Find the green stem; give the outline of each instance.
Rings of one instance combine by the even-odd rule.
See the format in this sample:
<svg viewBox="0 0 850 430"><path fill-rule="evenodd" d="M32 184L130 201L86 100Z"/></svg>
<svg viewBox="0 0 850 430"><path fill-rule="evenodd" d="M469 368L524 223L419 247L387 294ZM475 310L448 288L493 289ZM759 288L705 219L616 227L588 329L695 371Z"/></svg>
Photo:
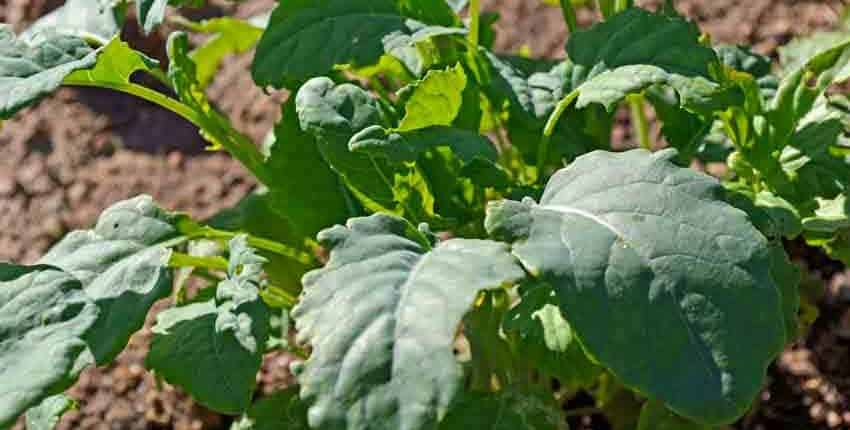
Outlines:
<svg viewBox="0 0 850 430"><path fill-rule="evenodd" d="M597 0L597 4L600 11L604 19L606 19L613 15L615 10L615 3L614 5L615 0Z"/></svg>
<svg viewBox="0 0 850 430"><path fill-rule="evenodd" d="M632 94L627 97L627 99L630 109L633 130L637 136L640 147L652 151L652 145L649 135L649 126L644 108L644 96L641 94Z"/></svg>
<svg viewBox="0 0 850 430"><path fill-rule="evenodd" d="M572 0L560 0L561 7L564 17L569 29L570 33L574 33L578 28L576 14L574 8L572 4Z"/></svg>
<svg viewBox="0 0 850 430"><path fill-rule="evenodd" d="M477 53L479 44L480 24L480 0L470 0L469 13L470 21L468 39L473 49L471 50L473 53Z"/></svg>
<svg viewBox="0 0 850 430"><path fill-rule="evenodd" d="M633 7L633 0L615 0L615 13L618 13L630 8Z"/></svg>
<svg viewBox="0 0 850 430"><path fill-rule="evenodd" d="M268 185L270 178L264 167L264 157L251 140L229 126L214 126L210 118L187 105L158 92L134 83L112 82L93 82L88 80L66 79L63 84L73 86L103 88L121 92L141 98L169 110L182 117L203 131L216 136L219 143L238 160L262 182ZM214 121L218 124L222 121Z"/></svg>
<svg viewBox="0 0 850 430"><path fill-rule="evenodd" d="M221 257L206 257L194 256L177 252L172 252L171 256L168 263L168 267L173 268L193 268L198 267L215 270L227 270L228 266L228 261Z"/></svg>
<svg viewBox="0 0 850 430"><path fill-rule="evenodd" d="M246 235L248 245L254 248L274 253L282 256L287 257L304 264L310 264L314 262L314 257L309 253L275 241L246 234L245 233L220 230L207 226L193 229L185 234L191 239L229 240L239 235Z"/></svg>
<svg viewBox="0 0 850 430"><path fill-rule="evenodd" d="M538 180L543 179L543 172L548 156L548 149L552 135L561 117L565 111L579 95L578 91L573 91L560 100L552 113L548 119L543 131L543 135L540 143L538 149L537 170Z"/></svg>

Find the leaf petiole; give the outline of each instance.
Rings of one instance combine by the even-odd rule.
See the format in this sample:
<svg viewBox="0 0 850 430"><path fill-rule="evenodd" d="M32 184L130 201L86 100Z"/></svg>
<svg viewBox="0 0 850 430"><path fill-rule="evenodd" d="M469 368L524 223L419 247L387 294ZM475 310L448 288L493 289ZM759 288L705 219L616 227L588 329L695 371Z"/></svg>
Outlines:
<svg viewBox="0 0 850 430"><path fill-rule="evenodd" d="M579 95L578 91L573 91L560 100L548 119L544 129L542 138L538 148L537 169L538 181L544 177L543 172L548 156L548 148L553 134L558 122L565 111Z"/></svg>
<svg viewBox="0 0 850 430"><path fill-rule="evenodd" d="M560 0L561 8L570 33L574 33L578 28L576 15L575 10L572 4L572 0Z"/></svg>

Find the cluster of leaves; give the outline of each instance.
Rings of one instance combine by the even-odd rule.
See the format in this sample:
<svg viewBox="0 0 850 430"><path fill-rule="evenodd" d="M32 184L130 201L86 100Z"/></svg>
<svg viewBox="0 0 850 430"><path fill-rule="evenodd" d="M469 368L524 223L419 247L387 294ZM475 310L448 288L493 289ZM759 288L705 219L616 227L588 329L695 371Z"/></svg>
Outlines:
<svg viewBox="0 0 850 430"><path fill-rule="evenodd" d="M154 302L172 295L174 307L159 313L146 366L214 411L240 416L233 429L562 429L568 425L556 399L587 390L616 429L720 428L745 414L761 387L767 366L799 332L800 271L789 262L781 241L800 236L846 262L850 260L848 132L850 101L826 90L850 76L850 37L833 32L784 47L780 66L741 46L715 46L669 4L657 13L634 7L630 1L597 1L604 20L588 29L577 29L572 2L559 2L571 32L564 61L550 62L492 52L494 16L479 13L479 2L432 0L282 0L270 16L244 21L226 17L196 23L175 16L171 24L208 37L193 49L184 30L169 35L167 70L117 36L131 8L122 0L71 0L20 35L0 26L0 118L7 118L62 85L103 87L132 94L167 108L196 125L212 149L227 150L264 185L237 205L202 223L162 210L146 195L118 203L104 212L93 229L70 233L33 266L0 264L0 428L8 427L25 411L30 428L49 429L74 402L63 393L86 367L110 363L140 327ZM224 57L257 46L251 74L259 86L289 90L281 118L260 148L238 132L204 95ZM303 359L291 368L299 385L254 402L255 380L264 352L284 349ZM614 152L610 146L614 114L621 105L630 107L642 149ZM199 1L135 0L135 15L145 32L162 24L168 6L196 5ZM668 149L654 152L646 128L645 108L654 108ZM722 181L686 167L695 161L728 163L729 174ZM144 72L168 87L170 95L153 90L130 79ZM549 389L552 378L561 383L558 394Z"/></svg>

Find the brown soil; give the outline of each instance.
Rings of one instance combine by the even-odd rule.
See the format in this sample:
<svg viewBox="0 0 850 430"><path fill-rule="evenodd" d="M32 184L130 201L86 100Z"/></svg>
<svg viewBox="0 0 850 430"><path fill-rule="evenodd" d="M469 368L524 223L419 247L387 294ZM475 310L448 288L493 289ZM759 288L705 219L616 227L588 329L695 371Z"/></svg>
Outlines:
<svg viewBox="0 0 850 430"><path fill-rule="evenodd" d="M151 194L166 207L186 211L201 219L237 202L255 183L227 154L206 152L197 131L175 115L131 97L99 90L65 89L5 123L0 131L0 259L30 263L68 230L88 227L101 211L115 201L141 193ZM742 429L850 428L850 274L807 248L794 254L806 261L829 288L819 304L821 316L809 335L785 352L769 372L769 384L755 410L737 426ZM150 333L139 333L118 360L108 368L87 370L70 394L81 401L81 410L64 416L62 429L226 429L231 419L203 410L175 388L160 384L142 368ZM837 24L843 1L785 0L678 0L678 10L699 22L716 41L751 44L767 55L794 36ZM488 10L500 12L498 50L515 51L527 45L535 56L562 57L566 31L559 10L532 0L484 0ZM210 90L213 101L234 120L237 127L259 142L278 117L280 96L268 96L254 86L247 70L252 56L245 55L229 60ZM0 20L21 27L61 2L54 0L0 0ZM247 17L272 5L274 0L250 0L236 5L214 0L213 6L192 12L193 17L233 13ZM264 391L289 383L288 356L273 356L267 360L259 377ZM160 36L145 38L131 29L124 35L133 45L161 58L163 42ZM584 24L595 19L593 13L584 9L578 16ZM605 429L604 423L585 427L577 420L577 428ZM638 3L658 6L659 0Z"/></svg>

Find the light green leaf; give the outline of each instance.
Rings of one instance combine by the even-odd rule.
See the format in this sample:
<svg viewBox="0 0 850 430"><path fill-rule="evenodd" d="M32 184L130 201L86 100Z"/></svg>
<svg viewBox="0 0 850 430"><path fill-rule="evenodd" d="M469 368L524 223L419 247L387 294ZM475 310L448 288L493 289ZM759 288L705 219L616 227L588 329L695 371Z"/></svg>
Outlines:
<svg viewBox="0 0 850 430"><path fill-rule="evenodd" d="M75 231L69 234L45 254L39 262L61 268L80 280L87 296L94 300L100 310L96 324L86 338L98 364L108 363L125 347L130 336L142 327L149 309L154 302L168 295L172 287L172 272L166 267L171 254L165 243L179 235L175 225L178 217L157 207L150 196L145 195L114 204L102 213L93 229Z"/></svg>
<svg viewBox="0 0 850 430"><path fill-rule="evenodd" d="M347 227L339 226L320 232L319 240L331 253L325 268L307 274L304 278L304 296L293 312L299 341L310 345L314 351L297 377L302 387L301 397L313 404L308 415L311 427L326 429L368 428L373 429L414 430L431 428L445 413L461 384L461 369L454 356L452 347L457 328L463 316L471 307L479 291L512 283L525 276L504 244L480 240L454 239L431 246L432 236L424 230L416 231L403 219L377 213L371 217L348 220ZM339 309L347 309L343 318L339 318Z"/></svg>
<svg viewBox="0 0 850 430"><path fill-rule="evenodd" d="M463 91L467 84L467 78L462 66L458 64L445 70L430 70L423 79L413 84L410 90L411 94L405 105L405 114L396 130L402 132L426 128L432 126L450 126L457 116L461 108Z"/></svg>
<svg viewBox="0 0 850 430"><path fill-rule="evenodd" d="M200 6L204 4L205 0L136 0L136 14L139 24L145 35L149 34L165 20L165 16L166 10L168 5L177 6L189 5L196 6Z"/></svg>
<svg viewBox="0 0 850 430"><path fill-rule="evenodd" d="M396 38L400 35L413 35L426 24L453 26L457 19L443 0L412 1L403 0L297 0L279 3L259 44L252 71L255 80L259 86L291 87L310 78L325 74L342 64L360 67L376 64L386 51L384 40L389 37Z"/></svg>
<svg viewBox="0 0 850 430"><path fill-rule="evenodd" d="M504 331L516 346L516 355L528 366L538 369L542 374L556 378L564 386L574 390L590 386L603 370L589 360L572 328L563 315L559 307L557 295L551 286L541 283L527 283L520 287L521 301L506 314L502 326Z"/></svg>
<svg viewBox="0 0 850 430"><path fill-rule="evenodd" d="M238 236L230 241L230 255L227 279L219 283L214 300L166 310L157 315L157 322L153 329L154 336L145 364L170 383L182 387L201 404L211 409L228 414L239 414L248 409L256 384L256 375L261 364L269 327L269 312L259 295L260 277L265 260L246 245L246 236Z"/></svg>
<svg viewBox="0 0 850 430"><path fill-rule="evenodd" d="M405 24L408 28L404 31L395 31L384 37L382 41L386 54L400 61L413 76L420 77L438 61L442 60L436 53L440 52L438 48L431 43L438 39L466 34L467 30L463 28L426 25L409 19Z"/></svg>
<svg viewBox="0 0 850 430"><path fill-rule="evenodd" d="M637 430L712 430L712 427L701 425L680 417L665 407L665 405L661 402L649 400L642 407Z"/></svg>
<svg viewBox="0 0 850 430"><path fill-rule="evenodd" d="M79 281L61 270L47 266L22 266L0 263L0 428L9 428L20 415L29 408L34 407L50 396L58 394L71 386L84 368L94 362L87 340L98 315L98 308L85 294Z"/></svg>
<svg viewBox="0 0 850 430"><path fill-rule="evenodd" d="M803 219L802 224L804 229L809 231L827 233L834 233L839 230L843 229L850 228L850 207L847 200L846 195L842 194L833 199L818 199L819 207L815 211L813 216Z"/></svg>
<svg viewBox="0 0 850 430"><path fill-rule="evenodd" d="M850 41L850 32L844 31L835 31L833 32L817 32L807 37L797 38L782 46L778 47L779 59L783 71L787 74L793 73L819 54L845 42ZM837 74L838 79L844 80L850 77L850 65L844 64Z"/></svg>
<svg viewBox="0 0 850 430"><path fill-rule="evenodd" d="M511 392L488 393L468 392L463 394L453 406L449 413L439 427L440 430L568 430L569 426L556 405L548 404L541 399L534 396Z"/></svg>
<svg viewBox="0 0 850 430"><path fill-rule="evenodd" d="M130 83L130 79L135 72L141 71L150 72L158 67L158 62L133 49L126 43L115 37L101 50L96 63L92 68L84 70L78 70L71 73L65 78L64 83L74 85L87 84L113 84L118 85Z"/></svg>
<svg viewBox="0 0 850 430"><path fill-rule="evenodd" d="M457 13L458 13L464 9L467 5L468 4L468 0L446 0L446 4L447 2L451 8Z"/></svg>
<svg viewBox="0 0 850 430"><path fill-rule="evenodd" d="M485 226L493 236L513 243L513 252L532 275L554 286L566 316L589 353L628 386L667 403L675 412L704 424L719 425L734 421L744 413L759 391L768 365L783 348L785 333L780 291L772 278L768 242L750 223L745 214L722 201L722 188L715 178L670 163L674 150L651 153L640 149L617 154L599 151L583 156L551 178L538 205L529 199L522 203L506 201L491 204ZM760 333L757 337L739 336L744 332Z"/></svg>
<svg viewBox="0 0 850 430"><path fill-rule="evenodd" d="M97 53L83 39L73 36L42 33L37 42L33 43L17 38L7 25L0 24L0 119L8 119L17 112L56 90L67 75L76 70L83 69L93 66L97 59Z"/></svg>
<svg viewBox="0 0 850 430"><path fill-rule="evenodd" d="M228 17L222 17L202 21L198 23L191 23L190 28L192 32L210 34L209 38L189 55L197 66L197 78L201 87L206 88L212 81L224 58L229 55L247 52L258 42L263 32L263 28L256 26L250 22Z"/></svg>
<svg viewBox="0 0 850 430"><path fill-rule="evenodd" d="M284 390L276 392L255 402L242 419L234 424L231 430L308 430L307 417L307 405L298 398L298 387L294 386Z"/></svg>
<svg viewBox="0 0 850 430"><path fill-rule="evenodd" d="M75 36L85 39L97 39L101 44L105 44L121 31L125 16L126 4L112 0L68 0L61 6L36 21L24 32L22 36L29 39L37 38L39 34L44 32Z"/></svg>
<svg viewBox="0 0 850 430"><path fill-rule="evenodd" d="M26 430L52 430L57 426L62 415L76 406L75 401L64 394L60 394L46 398L37 406L29 409L26 413Z"/></svg>

